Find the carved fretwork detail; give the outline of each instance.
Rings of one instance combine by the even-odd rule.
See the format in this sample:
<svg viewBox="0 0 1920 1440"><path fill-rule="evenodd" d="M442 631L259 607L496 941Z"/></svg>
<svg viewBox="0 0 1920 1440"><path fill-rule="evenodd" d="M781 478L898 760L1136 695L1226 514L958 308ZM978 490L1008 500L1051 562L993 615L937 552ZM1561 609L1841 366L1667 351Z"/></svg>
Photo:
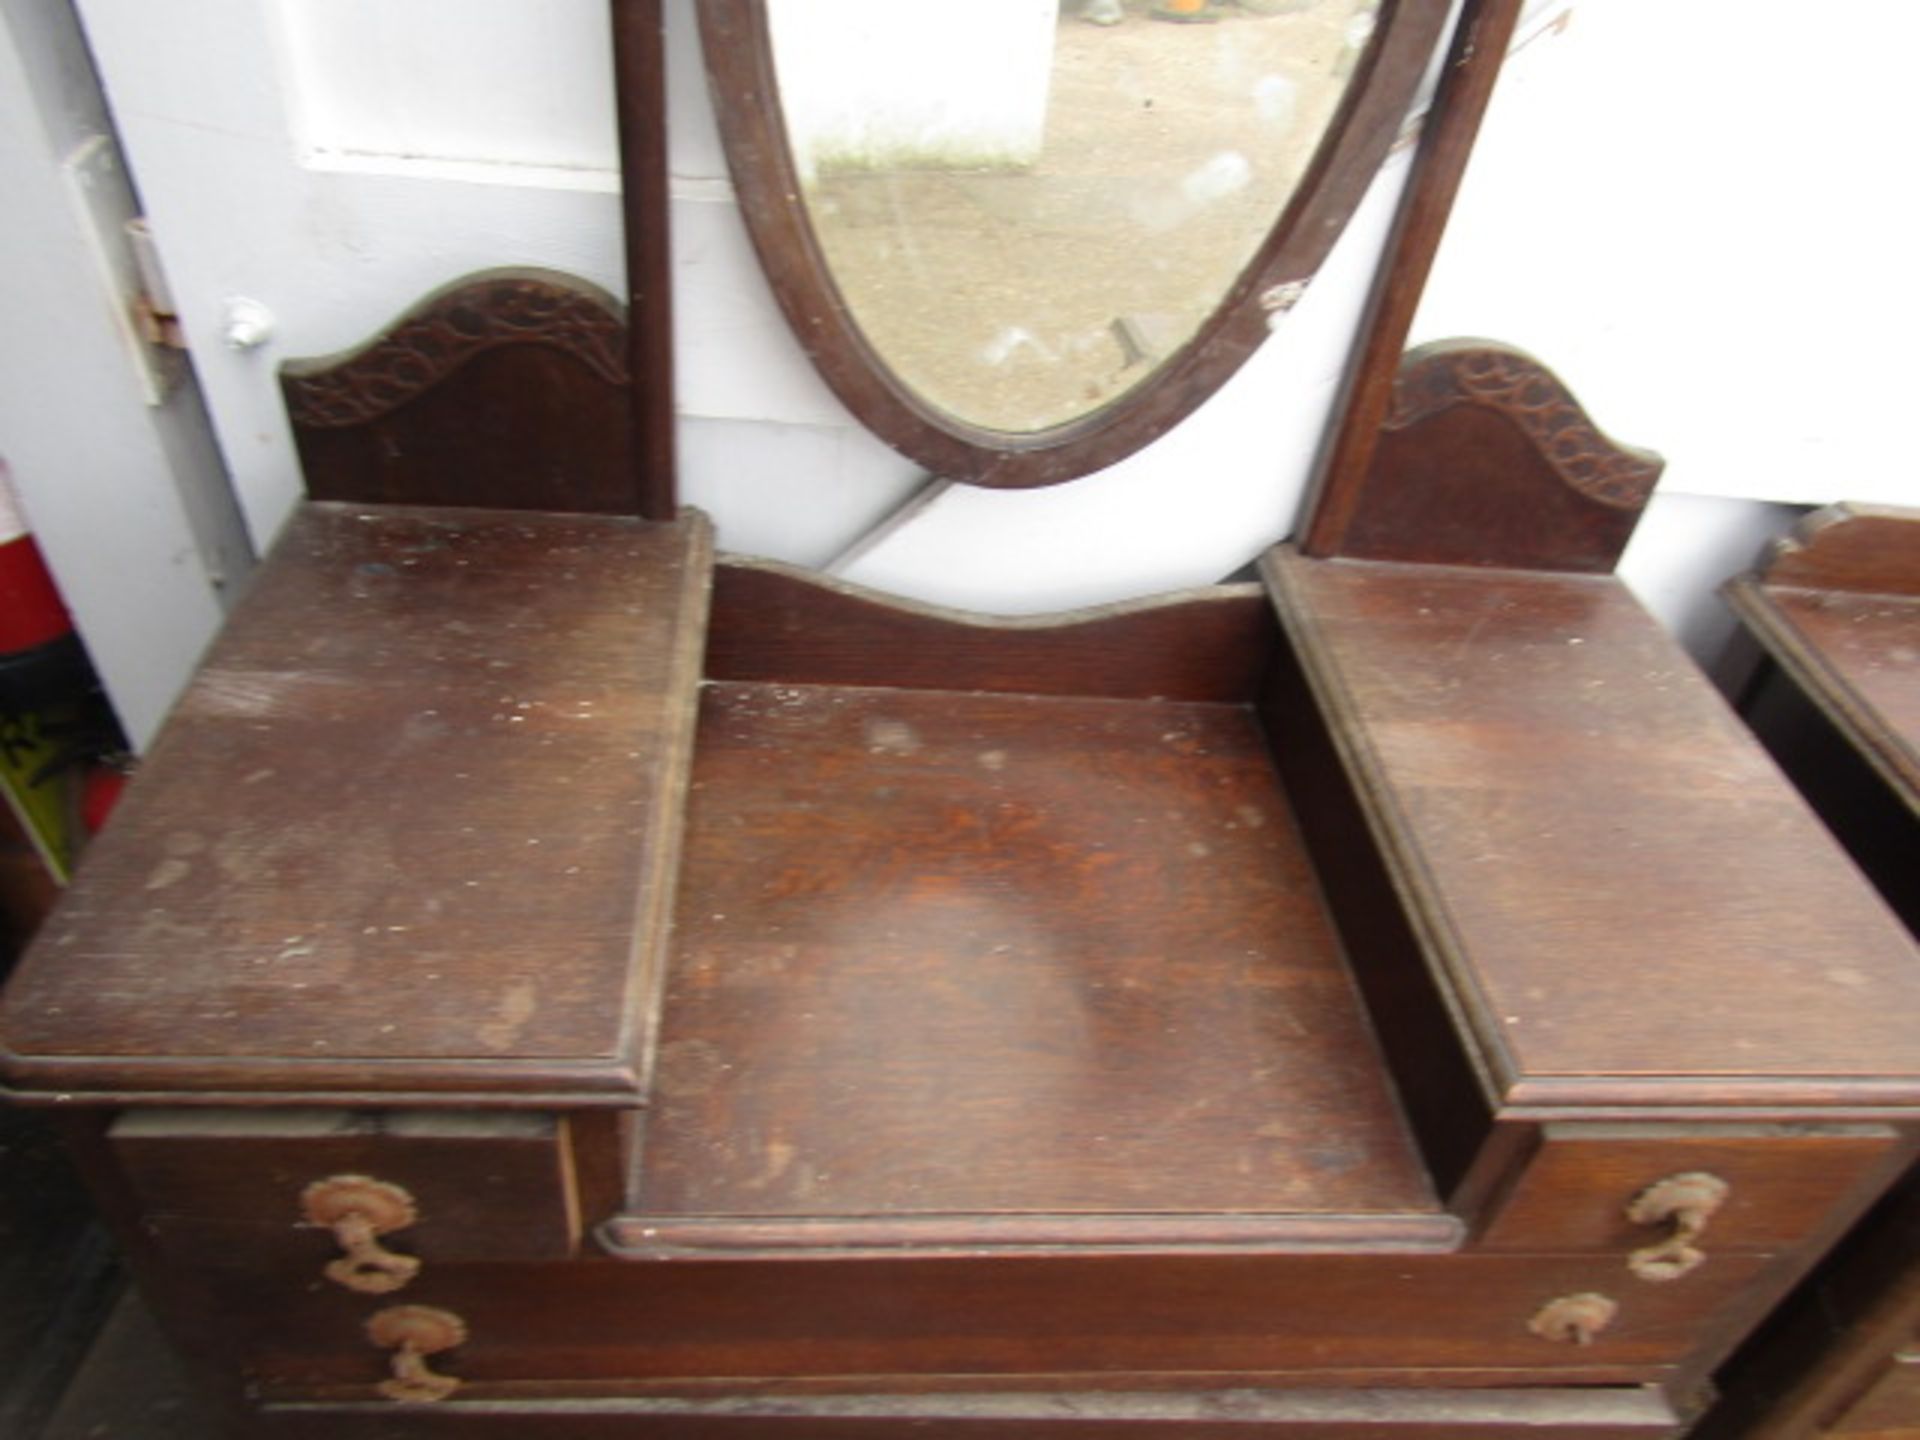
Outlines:
<svg viewBox="0 0 1920 1440"><path fill-rule="evenodd" d="M544 344L569 353L610 384L626 383L625 326L612 299L596 289L564 277L540 278L521 271L473 277L428 299L364 349L341 356L289 365L283 375L290 418L299 427L338 428L370 421L433 386L477 354L503 345Z"/></svg>
<svg viewBox="0 0 1920 1440"><path fill-rule="evenodd" d="M1447 344L1417 352L1401 367L1384 429L1399 430L1450 406L1473 403L1499 411L1526 433L1565 484L1595 501L1624 510L1637 511L1647 502L1662 468L1658 458L1621 447L1599 431L1560 381L1531 357L1508 348L1476 343L1471 345Z"/></svg>

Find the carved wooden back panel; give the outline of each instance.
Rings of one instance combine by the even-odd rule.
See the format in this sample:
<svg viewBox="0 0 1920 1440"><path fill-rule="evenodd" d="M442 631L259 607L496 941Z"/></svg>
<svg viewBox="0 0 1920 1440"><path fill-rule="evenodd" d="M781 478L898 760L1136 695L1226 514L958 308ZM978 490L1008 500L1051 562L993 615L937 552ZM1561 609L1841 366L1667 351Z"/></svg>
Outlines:
<svg viewBox="0 0 1920 1440"><path fill-rule="evenodd" d="M424 300L369 344L347 354L289 363L280 376L309 492L315 499L621 514L668 521L676 515L675 432L665 117L665 53L660 0L608 0L621 157L626 270L624 302L574 277L544 271L502 270L465 277Z"/></svg>
<svg viewBox="0 0 1920 1440"><path fill-rule="evenodd" d="M310 493L315 499L625 514L640 513L629 434L625 327L613 298L578 280L539 272L503 270L469 278L423 301L372 342L349 354L287 364L281 381Z"/></svg>
<svg viewBox="0 0 1920 1440"><path fill-rule="evenodd" d="M1367 469L1345 496L1341 523L1324 552L1356 558L1602 573L1613 569L1661 472L1663 461L1650 452L1621 445L1601 433L1561 382L1542 365L1518 350L1486 341L1438 341L1408 354L1401 367Z"/></svg>

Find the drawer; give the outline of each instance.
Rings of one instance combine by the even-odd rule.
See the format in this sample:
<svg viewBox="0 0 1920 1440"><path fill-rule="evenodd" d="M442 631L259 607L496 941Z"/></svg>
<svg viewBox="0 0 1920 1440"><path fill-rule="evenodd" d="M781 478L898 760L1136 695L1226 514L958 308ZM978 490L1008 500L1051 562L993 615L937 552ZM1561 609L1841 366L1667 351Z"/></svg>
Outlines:
<svg viewBox="0 0 1920 1440"><path fill-rule="evenodd" d="M279 1400L374 1399L389 1362L367 1327L393 1301L450 1314L459 1343L433 1346L433 1369L464 1381L463 1399L542 1393L604 1394L624 1384L710 1383L774 1377L796 1384L855 1386L881 1376L912 1377L924 1389L964 1376L1047 1377L1050 1383L1255 1385L1284 1374L1289 1384L1404 1384L1419 1372L1587 1385L1660 1381L1745 1306L1770 1265L1766 1256L1730 1256L1685 1286L1611 1286L1615 1315L1587 1344L1537 1332L1533 1323L1554 1301L1599 1290L1612 1268L1591 1256L1295 1255L962 1258L882 1260L580 1260L548 1264L432 1266L400 1297L359 1297L294 1276L231 1269L204 1274L206 1309L230 1325L230 1351L257 1390Z"/></svg>
<svg viewBox="0 0 1920 1440"><path fill-rule="evenodd" d="M1899 1134L1883 1126L1716 1126L1696 1130L1640 1125L1545 1125L1542 1142L1482 1228L1475 1245L1480 1250L1542 1252L1584 1250L1615 1252L1624 1257L1671 1237L1680 1219L1635 1221L1629 1213L1636 1200L1670 1177L1707 1176L1719 1184L1690 1193L1682 1186L1677 1200L1710 1196L1695 1244L1701 1252L1790 1252L1820 1235L1829 1220L1863 1205L1891 1175L1906 1147Z"/></svg>
<svg viewBox="0 0 1920 1440"><path fill-rule="evenodd" d="M173 1266L286 1265L314 1274L343 1251L334 1233L311 1220L307 1201L310 1187L340 1180L332 1196L314 1202L329 1216L352 1211L370 1180L377 1192L364 1208L379 1212L378 1245L424 1262L558 1259L576 1252L580 1231L566 1120L555 1115L526 1112L367 1112L316 1110L155 1110L124 1113L109 1131L109 1143L138 1202L141 1224Z"/></svg>

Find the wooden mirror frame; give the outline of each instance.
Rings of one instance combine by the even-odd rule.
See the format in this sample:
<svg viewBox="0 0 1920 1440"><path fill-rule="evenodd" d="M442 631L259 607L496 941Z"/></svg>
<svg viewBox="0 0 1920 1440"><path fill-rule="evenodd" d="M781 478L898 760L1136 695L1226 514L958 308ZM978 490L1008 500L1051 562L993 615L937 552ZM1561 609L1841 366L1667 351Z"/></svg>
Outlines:
<svg viewBox="0 0 1920 1440"><path fill-rule="evenodd" d="M1172 429L1224 384L1266 338L1271 313L1288 307L1316 273L1400 131L1446 20L1449 0L1383 0L1377 27L1310 165L1276 223L1214 309L1182 347L1144 381L1109 404L1059 426L1032 432L1004 432L968 424L933 407L900 381L858 327L836 285L803 205L780 106L764 0L704 0L698 8L710 88L741 209L771 288L800 342L831 389L875 435L940 478L996 488L1034 488L1068 481L1117 462Z"/></svg>

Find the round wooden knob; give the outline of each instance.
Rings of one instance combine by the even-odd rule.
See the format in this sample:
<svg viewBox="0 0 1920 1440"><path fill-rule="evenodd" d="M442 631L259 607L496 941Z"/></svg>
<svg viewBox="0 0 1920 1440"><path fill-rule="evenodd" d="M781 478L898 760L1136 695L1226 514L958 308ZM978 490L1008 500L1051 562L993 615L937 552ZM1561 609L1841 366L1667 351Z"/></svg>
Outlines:
<svg viewBox="0 0 1920 1440"><path fill-rule="evenodd" d="M365 1326L368 1337L374 1346L394 1352L391 1359L392 1375L378 1386L381 1393L389 1399L404 1403L426 1403L445 1399L461 1386L460 1379L432 1371L424 1358L462 1345L468 1337L467 1325L457 1314L435 1307L408 1305L385 1308L370 1317Z"/></svg>
<svg viewBox="0 0 1920 1440"><path fill-rule="evenodd" d="M405 1286L420 1269L421 1262L414 1257L397 1254L380 1245L376 1236L414 1225L419 1217L412 1197L401 1187L363 1175L341 1175L314 1182L302 1193L302 1210L306 1223L332 1230L344 1254L324 1267L325 1277L359 1293L386 1294Z"/></svg>
<svg viewBox="0 0 1920 1440"><path fill-rule="evenodd" d="M1667 1282L1685 1275L1706 1261L1707 1255L1695 1244L1730 1193L1730 1187L1723 1179L1706 1172L1684 1172L1664 1178L1637 1194L1626 1207L1627 1219L1640 1226L1671 1226L1668 1236L1656 1244L1634 1250L1628 1257L1628 1269L1637 1277L1648 1282Z"/></svg>
<svg viewBox="0 0 1920 1440"><path fill-rule="evenodd" d="M1585 1292L1555 1299L1541 1308L1529 1322L1528 1328L1541 1338L1560 1343L1588 1345L1613 1322L1618 1310L1617 1303L1603 1294Z"/></svg>

